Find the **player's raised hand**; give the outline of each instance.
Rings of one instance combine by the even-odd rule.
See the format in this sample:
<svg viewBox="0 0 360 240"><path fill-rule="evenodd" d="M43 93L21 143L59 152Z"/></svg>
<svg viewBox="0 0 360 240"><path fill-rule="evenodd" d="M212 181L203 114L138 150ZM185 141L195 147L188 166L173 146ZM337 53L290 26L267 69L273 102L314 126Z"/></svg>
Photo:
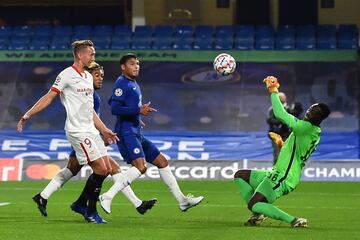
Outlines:
<svg viewBox="0 0 360 240"><path fill-rule="evenodd" d="M157 112L158 111L154 108L150 107L151 102L149 101L148 103L144 104L140 107L140 114L145 115L143 116L148 116L149 114L153 112Z"/></svg>
<svg viewBox="0 0 360 240"><path fill-rule="evenodd" d="M269 134L268 132L269 136L272 140L278 147L280 149L281 149L284 143L282 137L278 134L274 132L269 132Z"/></svg>
<svg viewBox="0 0 360 240"><path fill-rule="evenodd" d="M29 118L30 117L26 114L22 116L17 124L17 130L20 134L23 130L23 126L25 125L25 123Z"/></svg>
<svg viewBox="0 0 360 240"><path fill-rule="evenodd" d="M102 137L103 135L104 143L108 145L112 143L118 143L116 142L120 140L119 139L116 133L115 133L111 130L107 128L105 129L101 132Z"/></svg>
<svg viewBox="0 0 360 240"><path fill-rule="evenodd" d="M276 77L272 76L267 76L263 81L266 85L266 86L269 91L269 93L278 93L278 89L280 86L280 85Z"/></svg>

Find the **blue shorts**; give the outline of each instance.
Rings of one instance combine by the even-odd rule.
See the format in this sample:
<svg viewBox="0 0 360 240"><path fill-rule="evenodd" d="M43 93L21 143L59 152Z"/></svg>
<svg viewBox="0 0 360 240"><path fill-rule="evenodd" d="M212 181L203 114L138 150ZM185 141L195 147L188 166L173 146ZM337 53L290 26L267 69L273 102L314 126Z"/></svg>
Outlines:
<svg viewBox="0 0 360 240"><path fill-rule="evenodd" d="M120 141L117 144L119 151L124 159L128 164L132 164L130 163L138 158L146 157L145 158L145 160L150 163L152 163L160 153L159 149L149 140L147 139L142 135L129 135L125 136L121 136L119 137Z"/></svg>
<svg viewBox="0 0 360 240"><path fill-rule="evenodd" d="M76 153L72 147L72 150L69 155L69 158L74 157L76 157Z"/></svg>

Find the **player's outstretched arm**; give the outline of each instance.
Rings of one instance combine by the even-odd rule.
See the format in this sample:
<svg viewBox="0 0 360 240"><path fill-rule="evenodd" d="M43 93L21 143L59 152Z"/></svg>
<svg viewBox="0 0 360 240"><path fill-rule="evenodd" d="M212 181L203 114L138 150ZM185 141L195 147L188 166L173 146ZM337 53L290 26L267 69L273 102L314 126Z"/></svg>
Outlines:
<svg viewBox="0 0 360 240"><path fill-rule="evenodd" d="M20 119L17 125L17 130L18 132L22 132L23 131L23 127L28 119L34 115L40 112L50 105L55 98L59 94L54 91L50 90L49 91L49 92L42 97L25 113Z"/></svg>
<svg viewBox="0 0 360 240"><path fill-rule="evenodd" d="M281 102L278 95L278 89L280 85L276 77L270 76L269 76L262 81L265 83L268 90L271 95L271 101L273 110L275 117L285 124L289 126L291 129L296 123L296 118L287 112Z"/></svg>
<svg viewBox="0 0 360 240"><path fill-rule="evenodd" d="M120 140L119 139L114 132L107 128L106 126L99 117L95 111L93 113L93 118L95 127L97 128L103 137L104 139L105 144L107 143L111 143L111 142L115 143Z"/></svg>

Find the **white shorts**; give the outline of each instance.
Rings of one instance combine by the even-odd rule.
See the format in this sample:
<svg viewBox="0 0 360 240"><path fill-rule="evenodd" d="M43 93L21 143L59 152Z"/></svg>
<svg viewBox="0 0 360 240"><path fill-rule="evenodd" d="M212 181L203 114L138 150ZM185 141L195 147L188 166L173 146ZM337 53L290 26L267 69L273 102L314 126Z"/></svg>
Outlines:
<svg viewBox="0 0 360 240"><path fill-rule="evenodd" d="M103 140L99 134L87 133L71 133L67 132L66 134L68 140L72 146L76 153L76 156L78 161L80 165L84 165L88 163L96 160L100 158L108 155L107 150L104 144Z"/></svg>

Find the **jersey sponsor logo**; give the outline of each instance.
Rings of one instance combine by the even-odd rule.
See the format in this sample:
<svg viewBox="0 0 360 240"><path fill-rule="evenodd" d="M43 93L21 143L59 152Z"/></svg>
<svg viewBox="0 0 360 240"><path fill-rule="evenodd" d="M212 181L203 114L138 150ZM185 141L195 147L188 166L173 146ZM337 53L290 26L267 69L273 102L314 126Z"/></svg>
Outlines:
<svg viewBox="0 0 360 240"><path fill-rule="evenodd" d="M75 90L79 93L85 92L86 93L90 93L88 94L92 93L92 89L90 88L78 88Z"/></svg>
<svg viewBox="0 0 360 240"><path fill-rule="evenodd" d="M136 148L132 151L136 154L139 154L140 153L140 149L138 148Z"/></svg>
<svg viewBox="0 0 360 240"><path fill-rule="evenodd" d="M115 96L119 97L122 96L123 92L122 89L118 88L117 89L116 88L114 92Z"/></svg>

